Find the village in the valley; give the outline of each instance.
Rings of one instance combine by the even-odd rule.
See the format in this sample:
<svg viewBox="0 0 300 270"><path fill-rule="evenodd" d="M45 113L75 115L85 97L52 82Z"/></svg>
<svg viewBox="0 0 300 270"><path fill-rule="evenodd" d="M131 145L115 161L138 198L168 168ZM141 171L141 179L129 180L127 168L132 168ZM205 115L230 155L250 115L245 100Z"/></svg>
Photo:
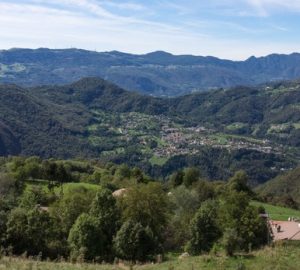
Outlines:
<svg viewBox="0 0 300 270"><path fill-rule="evenodd" d="M227 133L223 133L213 128L208 128L203 125L189 126L176 123L166 116L158 115L150 116L145 114L135 113L125 113L116 119L108 117L101 117L101 122L97 125L93 127L94 133L97 136L102 135L96 132L99 127L109 129L111 134L115 136L120 140L124 142L124 146L134 137L144 151L151 151L155 157L166 158L177 155L192 154L197 154L201 148L207 146L215 148L226 149L230 151L234 150L243 149L253 150L265 153L278 153L282 152L282 146L276 145L271 141L264 139L260 140L249 137Z"/></svg>

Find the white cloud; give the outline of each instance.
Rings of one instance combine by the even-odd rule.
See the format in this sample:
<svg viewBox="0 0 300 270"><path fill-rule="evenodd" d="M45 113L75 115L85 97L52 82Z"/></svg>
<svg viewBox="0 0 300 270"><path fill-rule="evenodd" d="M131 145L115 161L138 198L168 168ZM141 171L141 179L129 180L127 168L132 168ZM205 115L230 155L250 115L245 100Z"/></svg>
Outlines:
<svg viewBox="0 0 300 270"><path fill-rule="evenodd" d="M144 25L142 26L133 19L116 18L112 19L105 16L90 17L78 12L67 12L39 6L1 3L0 6L0 32L1 46L6 47L69 47L73 46L91 49L108 50L116 49L120 50L144 52L153 48L154 44L174 42L178 44L180 39L184 39L190 35L178 28L158 23L145 23L147 32Z"/></svg>
<svg viewBox="0 0 300 270"><path fill-rule="evenodd" d="M300 0L245 0L253 7L254 7L260 16L268 16L273 11L278 11L282 12L284 9L287 10L295 12L300 12Z"/></svg>
<svg viewBox="0 0 300 270"><path fill-rule="evenodd" d="M223 58L238 59L243 59L251 55L261 56L273 52L287 53L300 50L300 43L292 43L283 39L275 44L264 40L252 39L248 37L253 36L264 29L255 30L248 26L244 26L236 22L213 19L215 18L193 20L189 17L177 23L167 23L118 15L110 12L102 6L100 2L89 0L30 0L25 4L18 4L6 1L0 1L0 39L2 48L21 47L35 48L39 47L62 48L76 47L93 50L104 51L117 50L134 53L145 53L156 50L165 50L177 54L216 55ZM284 32L284 28L278 23L268 26L274 30ZM239 38L231 34L232 30L246 35ZM209 33L211 29L215 30L214 34Z"/></svg>

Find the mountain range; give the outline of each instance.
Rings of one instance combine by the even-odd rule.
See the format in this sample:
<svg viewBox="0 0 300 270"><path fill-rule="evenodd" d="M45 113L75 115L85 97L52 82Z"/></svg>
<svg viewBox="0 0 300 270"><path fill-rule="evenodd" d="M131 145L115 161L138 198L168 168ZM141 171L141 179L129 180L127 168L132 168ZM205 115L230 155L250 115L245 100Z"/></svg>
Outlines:
<svg viewBox="0 0 300 270"><path fill-rule="evenodd" d="M112 82L125 89L155 96L177 96L195 92L221 88L228 88L240 85L253 86L267 82L296 79L300 77L300 53L295 53L288 55L273 54L265 57L257 58L253 56L244 61L236 61L224 60L213 57L208 57L188 55L174 55L161 51L140 55L129 54L116 51L106 52L99 52L76 49L51 49L42 48L38 49L13 49L0 51L0 83L13 83L24 86L52 85L56 84L60 85L73 82L82 78L94 76L101 77Z"/></svg>

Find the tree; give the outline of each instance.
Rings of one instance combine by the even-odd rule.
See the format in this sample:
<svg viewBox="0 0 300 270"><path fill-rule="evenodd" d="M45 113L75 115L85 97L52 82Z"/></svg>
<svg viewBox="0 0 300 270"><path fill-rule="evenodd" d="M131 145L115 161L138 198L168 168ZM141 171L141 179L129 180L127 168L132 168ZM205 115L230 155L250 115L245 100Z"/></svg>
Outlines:
<svg viewBox="0 0 300 270"><path fill-rule="evenodd" d="M113 254L112 245L113 238L119 228L120 222L120 215L119 210L117 207L115 198L112 195L111 191L104 188L98 191L91 205L91 210L90 208L89 214L97 220L99 227L105 236L105 240L104 242L105 250L104 248L105 253L104 255L106 260L113 260Z"/></svg>
<svg viewBox="0 0 300 270"><path fill-rule="evenodd" d="M97 218L87 214L83 212L83 214L79 216L75 223L72 227L69 234L68 241L70 247L71 253L71 258L77 258L81 256L86 260L92 260L96 259L100 261L104 258L105 248L106 236L99 225Z"/></svg>
<svg viewBox="0 0 300 270"><path fill-rule="evenodd" d="M56 169L56 180L61 184L62 184L71 180L69 179L71 178L65 168L63 164L59 164Z"/></svg>
<svg viewBox="0 0 300 270"><path fill-rule="evenodd" d="M0 206L0 245L1 247L3 243L4 243L6 230L7 214L7 212L2 209L1 208Z"/></svg>
<svg viewBox="0 0 300 270"><path fill-rule="evenodd" d="M57 164L55 162L46 160L46 161L43 162L43 175L44 179L46 179L50 181L54 181L57 180L56 177L57 168Z"/></svg>
<svg viewBox="0 0 300 270"><path fill-rule="evenodd" d="M247 251L252 248L255 248L267 243L268 235L268 229L266 220L260 217L260 209L250 205L249 197L246 193L242 192L233 191L227 192L228 193L223 194L223 198L221 199L219 215L219 223L224 230L229 229L233 229L237 233L237 237L241 239L240 246L241 249Z"/></svg>
<svg viewBox="0 0 300 270"><path fill-rule="evenodd" d="M189 229L190 223L196 212L199 208L201 203L198 195L195 190L186 188L184 185L181 185L171 191L169 197L171 204L173 214L168 223L168 225L165 231L166 235L165 236L166 240L165 243L167 247L176 250L178 250L182 248L190 238L190 231Z"/></svg>
<svg viewBox="0 0 300 270"><path fill-rule="evenodd" d="M33 178L40 178L41 174L41 170L40 165L39 166L40 160L37 158L34 157L26 159L25 163L23 167L23 169L27 177Z"/></svg>
<svg viewBox="0 0 300 270"><path fill-rule="evenodd" d="M233 190L234 191L227 191L223 193L223 194L220 198L220 204L219 211L218 215L220 224L223 228L238 228L240 225L240 221L245 211L248 206L250 201L249 197L246 193Z"/></svg>
<svg viewBox="0 0 300 270"><path fill-rule="evenodd" d="M245 210L241 218L240 223L238 230L239 235L242 239L241 244L241 249L248 251L253 248L257 248L268 243L269 233L268 225L266 220L260 216L260 212L258 208L253 206L249 205Z"/></svg>
<svg viewBox="0 0 300 270"><path fill-rule="evenodd" d="M38 204L41 205L47 205L48 202L50 197L45 191L42 187L38 186L33 186L28 189L29 190L24 191L21 197L20 198L20 202L19 206L22 208L28 209L32 209L36 207Z"/></svg>
<svg viewBox="0 0 300 270"><path fill-rule="evenodd" d="M0 196L1 198L8 197L14 197L22 193L24 188L24 181L26 178L25 173L24 175L23 170L19 171L17 172L19 173L15 173L12 175L5 173L1 173L0 176Z"/></svg>
<svg viewBox="0 0 300 270"><path fill-rule="evenodd" d="M201 180L197 182L193 187L196 191L200 202L203 202L209 199L214 199L216 196L217 188L215 188L213 183L203 180Z"/></svg>
<svg viewBox="0 0 300 270"><path fill-rule="evenodd" d="M54 237L54 230L53 221L49 215L47 211L41 211L37 208L35 208L27 213L27 223L26 230L25 235L26 233L28 247L27 249L28 253L34 255L38 255L41 251L43 255L47 256L49 250L48 245ZM59 230L57 227L55 230Z"/></svg>
<svg viewBox="0 0 300 270"><path fill-rule="evenodd" d="M9 194L14 193L15 189L15 182L16 182L14 178L13 178L7 174L0 174L0 194L1 198L8 195Z"/></svg>
<svg viewBox="0 0 300 270"><path fill-rule="evenodd" d="M194 216L196 211L198 210L201 204L200 198L195 190L186 188L185 186L179 186L171 191L171 193L169 197L172 204L175 209L174 210L175 215L184 216L182 215Z"/></svg>
<svg viewBox="0 0 300 270"><path fill-rule="evenodd" d="M141 184L130 189L123 198L121 204L123 208L123 217L124 221L131 220L141 223L143 227L149 227L153 232L157 236L159 236L163 230L167 222L168 210L168 201L166 195L163 190L161 184L152 182L146 184Z"/></svg>
<svg viewBox="0 0 300 270"><path fill-rule="evenodd" d="M121 164L117 169L115 173L115 175L118 179L122 180L128 178L130 178L131 174L130 168L125 164Z"/></svg>
<svg viewBox="0 0 300 270"><path fill-rule="evenodd" d="M234 175L234 176L230 178L228 182L228 186L230 190L234 190L238 192L244 192L250 195L253 195L253 193L251 189L248 185L248 177L245 171L237 171Z"/></svg>
<svg viewBox="0 0 300 270"><path fill-rule="evenodd" d="M200 174L200 170L198 168L194 167L190 167L190 168L185 169L184 173L183 182L187 188L188 187L192 185L192 184L198 180L199 180Z"/></svg>
<svg viewBox="0 0 300 270"><path fill-rule="evenodd" d="M118 232L114 240L114 247L118 256L123 259L128 260L137 261L143 261L147 260L150 256L155 254L157 245L156 240L153 233L149 227L146 228L142 226L142 224L138 222L138 223L133 220L127 220L122 226Z"/></svg>
<svg viewBox="0 0 300 270"><path fill-rule="evenodd" d="M183 182L184 174L182 170L175 172L170 176L169 180L173 187L175 187L180 186Z"/></svg>
<svg viewBox="0 0 300 270"><path fill-rule="evenodd" d="M6 244L12 246L14 254L20 254L26 252L30 255L38 255L41 251L46 257L49 251L48 244L52 241L55 236L53 222L48 213L35 208L29 211L21 208L15 208L9 214L6 227ZM55 230L59 230L56 227Z"/></svg>
<svg viewBox="0 0 300 270"><path fill-rule="evenodd" d="M97 192L95 197L92 202L91 207L89 212L92 217L93 215L96 219L97 218L103 229L106 234L112 236L114 235L118 228L119 223L120 215L119 211L116 205L116 199L112 196L112 192L110 190L102 188L102 189Z"/></svg>
<svg viewBox="0 0 300 270"><path fill-rule="evenodd" d="M25 209L19 208L14 208L10 213L7 220L6 229L6 244L12 246L13 252L16 254L20 254L26 251L27 251L28 245L27 230L26 232L27 226L27 212Z"/></svg>
<svg viewBox="0 0 300 270"><path fill-rule="evenodd" d="M144 177L142 170L136 167L132 169L131 176L135 178L136 182L137 183L141 183L145 182L146 178L145 180Z"/></svg>
<svg viewBox="0 0 300 270"><path fill-rule="evenodd" d="M191 238L187 244L186 248L188 252L194 255L197 255L202 252L208 252L216 241L221 235L221 232L217 224L217 204L213 201L207 201L202 204L200 208L197 212L191 223L190 228L191 234Z"/></svg>
<svg viewBox="0 0 300 270"><path fill-rule="evenodd" d="M225 250L227 256L233 256L235 251L239 250L241 246L241 239L238 235L237 231L234 229L226 229L223 235L222 242L222 244Z"/></svg>
<svg viewBox="0 0 300 270"><path fill-rule="evenodd" d="M92 202L95 195L95 191L89 190L83 187L78 187L71 190L71 192L66 192L63 197L58 200L58 201L54 203L50 209L51 213L58 221L60 225L63 232L68 235L69 231L75 222L78 217L83 213L88 213Z"/></svg>
<svg viewBox="0 0 300 270"><path fill-rule="evenodd" d="M277 198L278 204L282 205L282 206L291 208L295 209L299 209L299 208L298 204L290 194L285 194L281 196L280 196Z"/></svg>

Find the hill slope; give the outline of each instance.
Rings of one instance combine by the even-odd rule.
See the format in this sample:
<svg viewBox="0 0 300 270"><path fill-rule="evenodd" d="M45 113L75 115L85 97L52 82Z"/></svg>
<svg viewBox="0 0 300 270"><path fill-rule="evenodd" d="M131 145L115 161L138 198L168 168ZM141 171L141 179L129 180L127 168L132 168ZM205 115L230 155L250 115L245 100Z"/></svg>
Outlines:
<svg viewBox="0 0 300 270"><path fill-rule="evenodd" d="M203 269L212 270L233 269L247 269L251 270L262 269L284 269L297 270L300 263L300 244L296 241L291 241L289 242L281 243L277 245L258 250L255 250L247 254L239 254L239 256L229 257L210 255L194 256L183 259L173 256L168 257L166 261L160 264L151 264L139 265L133 266L137 270L161 270L174 269L178 270ZM73 270L75 265L67 262L52 263L54 262L40 262L29 260L22 258L2 257L0 260L0 266L5 264L5 269L9 270L20 269L26 269L30 267L39 267L45 270L50 270L54 269L61 270ZM77 264L75 269L82 270L113 270L130 269L130 266L121 265L106 265L89 264Z"/></svg>
<svg viewBox="0 0 300 270"><path fill-rule="evenodd" d="M6 83L14 83L29 86L59 84L69 83L86 76L99 76L113 82L126 89L133 90L156 96L175 96L203 90L224 87L226 88L239 85L254 85L270 81L295 79L300 77L300 54L282 55L275 54L258 58L252 57L244 61L234 61L224 60L213 57L207 57L187 55L174 55L164 52L155 52L143 55L134 55L114 51L101 53L76 49L55 50L45 49L12 49L0 51L0 81Z"/></svg>
<svg viewBox="0 0 300 270"><path fill-rule="evenodd" d="M273 179L269 181L263 185L257 188L257 191L263 196L277 196L279 197L289 195L300 205L300 167L297 168L287 173L280 175L274 179Z"/></svg>
<svg viewBox="0 0 300 270"><path fill-rule="evenodd" d="M63 106L53 103L46 99L43 99L32 94L28 89L24 89L13 85L7 86L0 86L0 132L2 155L14 155L18 154L31 155L35 154L39 155L68 157L76 148L79 156L91 150L82 138L83 132L81 124L85 122L89 114L83 111L80 107L70 106L66 104ZM76 116L76 124L70 122Z"/></svg>
<svg viewBox="0 0 300 270"><path fill-rule="evenodd" d="M81 157L99 158L141 167L148 173L156 177L167 176L171 172L187 166L197 166L201 168L205 177L213 179L225 179L235 170L246 169L254 184L265 181L276 176L283 169L295 168L299 161L300 86L300 82L288 82L254 88L240 87L228 90L218 90L175 98L155 98L124 90L113 84L99 78L86 78L71 84L62 86L46 86L30 88L24 88L13 85L0 85L0 155L18 154L60 158Z"/></svg>

